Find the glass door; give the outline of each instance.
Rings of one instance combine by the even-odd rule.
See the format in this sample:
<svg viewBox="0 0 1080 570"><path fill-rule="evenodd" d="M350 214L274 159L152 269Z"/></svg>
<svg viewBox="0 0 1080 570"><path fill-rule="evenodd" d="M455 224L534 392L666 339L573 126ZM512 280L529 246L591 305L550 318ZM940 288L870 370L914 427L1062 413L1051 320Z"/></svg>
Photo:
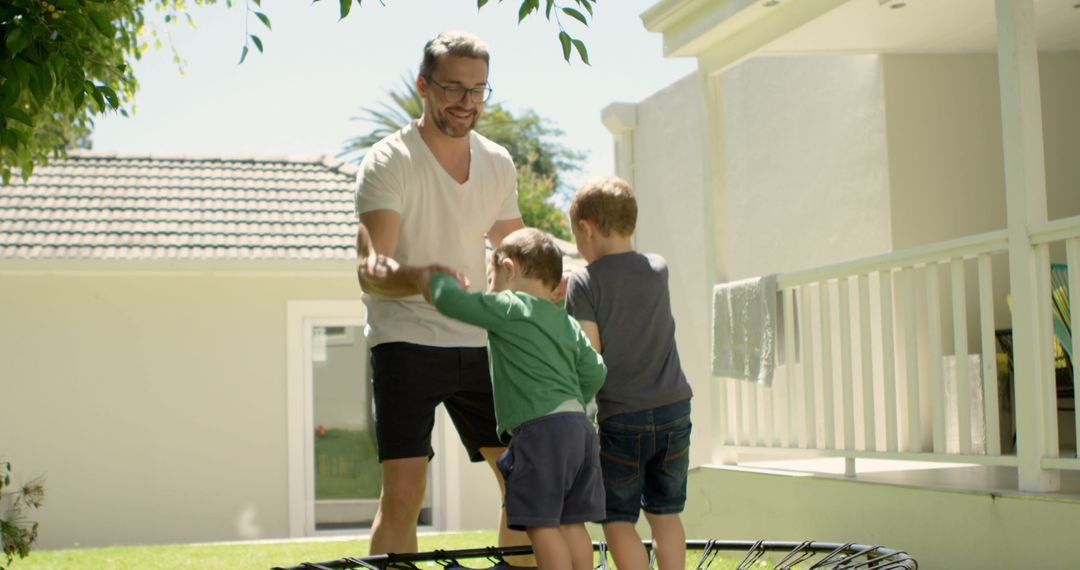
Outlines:
<svg viewBox="0 0 1080 570"><path fill-rule="evenodd" d="M310 358L312 385L312 432L314 485L314 523L315 531L361 529L370 527L376 513L380 488L380 475L371 410L368 353L361 326L316 326L311 327L311 345Z"/></svg>

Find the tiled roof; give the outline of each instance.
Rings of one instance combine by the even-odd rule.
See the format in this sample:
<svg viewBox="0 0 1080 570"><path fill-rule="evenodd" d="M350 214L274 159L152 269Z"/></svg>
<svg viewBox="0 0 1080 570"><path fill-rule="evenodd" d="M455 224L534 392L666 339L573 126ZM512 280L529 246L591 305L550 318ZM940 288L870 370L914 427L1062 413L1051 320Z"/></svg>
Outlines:
<svg viewBox="0 0 1080 570"><path fill-rule="evenodd" d="M36 168L27 183L17 180L0 189L0 259L267 259L354 260L356 221L353 211L354 168L322 159L157 157L78 153Z"/></svg>

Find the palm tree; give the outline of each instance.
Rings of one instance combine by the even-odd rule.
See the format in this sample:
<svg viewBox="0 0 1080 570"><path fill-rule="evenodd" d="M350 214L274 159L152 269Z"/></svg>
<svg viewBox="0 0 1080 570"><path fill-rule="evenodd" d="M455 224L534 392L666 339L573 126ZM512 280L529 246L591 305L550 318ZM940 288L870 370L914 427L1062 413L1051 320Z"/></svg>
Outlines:
<svg viewBox="0 0 1080 570"><path fill-rule="evenodd" d="M560 175L580 169L586 154L568 148L556 141L563 133L530 109L516 116L500 103L487 105L476 126L477 131L507 149L513 159L518 171L519 204L525 224L548 232L562 239L572 239L565 214L550 203L554 196L565 197L570 190L561 180ZM405 74L400 89L388 89L389 102L383 102L377 107L362 108L363 115L351 119L372 125L372 129L364 134L348 139L337 156L358 163L368 148L420 116L423 109L423 101L415 86L414 75Z"/></svg>
<svg viewBox="0 0 1080 570"><path fill-rule="evenodd" d="M423 101L412 79L407 74L401 77L402 87L398 90L391 89L386 92L391 102L382 102L378 108L363 108L364 116L353 117L349 120L362 121L373 125L373 129L366 134L351 138L344 143L342 151L336 156L341 157L349 156L351 161L359 162L366 150L382 139L398 130L411 121L420 117L423 109Z"/></svg>

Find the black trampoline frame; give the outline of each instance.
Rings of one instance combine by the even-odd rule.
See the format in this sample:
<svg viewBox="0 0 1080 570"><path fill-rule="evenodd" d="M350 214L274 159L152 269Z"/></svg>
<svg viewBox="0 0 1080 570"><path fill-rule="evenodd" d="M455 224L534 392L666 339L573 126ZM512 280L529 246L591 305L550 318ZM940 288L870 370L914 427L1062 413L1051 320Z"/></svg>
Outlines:
<svg viewBox="0 0 1080 570"><path fill-rule="evenodd" d="M689 560L689 551L700 550L701 554L696 567L700 570L708 569L715 558L722 553L744 554L736 570L760 568L759 564L767 553L784 554L783 558L770 567L775 570L786 570L798 567L807 570L917 570L918 562L905 551L874 545L810 541L720 540L686 540ZM348 557L322 562L305 562L294 566L276 567L271 570L350 570L357 569L378 570L417 569L416 562L434 562L449 570L454 568L469 569L458 560L482 559L495 564L503 562L503 557L533 554L532 547L527 546L489 547L454 550L437 550L428 552L401 554L380 554L360 558ZM608 569L606 542L593 542L593 549L601 554L598 569ZM647 549L651 552L651 541L643 541Z"/></svg>

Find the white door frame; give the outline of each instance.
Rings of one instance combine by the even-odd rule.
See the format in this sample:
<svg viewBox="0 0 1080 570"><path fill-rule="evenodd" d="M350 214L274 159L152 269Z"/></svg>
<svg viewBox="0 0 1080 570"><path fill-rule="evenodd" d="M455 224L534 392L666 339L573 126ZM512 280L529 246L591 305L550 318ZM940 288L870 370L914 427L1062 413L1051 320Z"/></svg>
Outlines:
<svg viewBox="0 0 1080 570"><path fill-rule="evenodd" d="M366 307L358 300L289 300L286 307L287 393L288 509L289 537L315 536L314 495L314 447L303 438L314 433L313 406L313 374L311 366L312 334L315 326L364 326L366 322Z"/></svg>

